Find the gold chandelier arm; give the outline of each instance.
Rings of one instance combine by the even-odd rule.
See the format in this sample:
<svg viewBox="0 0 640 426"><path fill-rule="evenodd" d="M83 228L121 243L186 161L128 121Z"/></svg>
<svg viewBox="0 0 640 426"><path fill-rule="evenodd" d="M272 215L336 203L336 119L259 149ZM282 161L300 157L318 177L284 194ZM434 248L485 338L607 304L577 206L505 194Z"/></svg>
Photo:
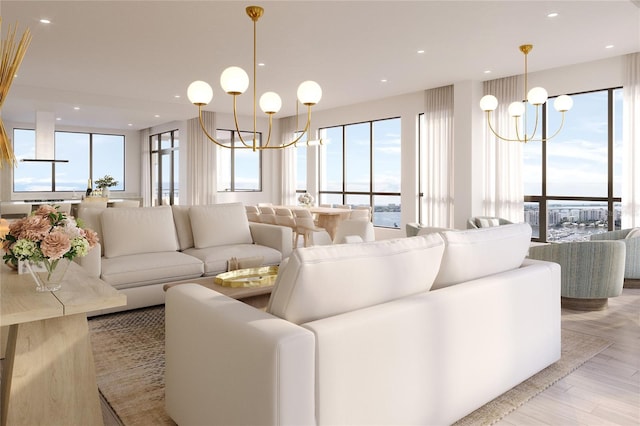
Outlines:
<svg viewBox="0 0 640 426"><path fill-rule="evenodd" d="M565 111L562 111L561 114L561 122L559 127L554 134L542 140L546 141L549 140L555 137L560 132L563 127L565 119Z"/></svg>
<svg viewBox="0 0 640 426"><path fill-rule="evenodd" d="M502 140L512 142L523 142L519 139L516 139L506 138L498 134L494 129L491 123L490 117L491 111L486 111L487 117L487 123L489 128L495 137Z"/></svg>
<svg viewBox="0 0 640 426"><path fill-rule="evenodd" d="M198 105L199 113L199 120L200 126L203 132L208 139L213 142L219 146L230 149L231 147L232 146L228 146L219 142L209 134L204 124L202 113L202 105Z"/></svg>
<svg viewBox="0 0 640 426"><path fill-rule="evenodd" d="M253 146L246 143L242 136L242 134L239 128L236 105L237 107L237 96L236 94L232 94L233 98L233 105L234 119L236 131L240 140L244 146L241 148L250 148L255 150ZM254 142L255 140L255 130L254 128Z"/></svg>

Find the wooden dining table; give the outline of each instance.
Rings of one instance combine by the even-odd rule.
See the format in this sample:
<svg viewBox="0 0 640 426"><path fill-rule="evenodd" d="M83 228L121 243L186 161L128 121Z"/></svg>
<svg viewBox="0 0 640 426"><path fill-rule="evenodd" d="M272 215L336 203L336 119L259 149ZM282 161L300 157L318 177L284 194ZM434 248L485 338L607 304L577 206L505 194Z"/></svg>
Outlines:
<svg viewBox="0 0 640 426"><path fill-rule="evenodd" d="M297 209L308 209L313 215L317 217L317 225L322 228L326 229L332 239L334 238L339 224L341 221L349 218L351 210L342 208L313 206L312 207L296 206L272 206L275 207L279 207L288 208L292 210Z"/></svg>

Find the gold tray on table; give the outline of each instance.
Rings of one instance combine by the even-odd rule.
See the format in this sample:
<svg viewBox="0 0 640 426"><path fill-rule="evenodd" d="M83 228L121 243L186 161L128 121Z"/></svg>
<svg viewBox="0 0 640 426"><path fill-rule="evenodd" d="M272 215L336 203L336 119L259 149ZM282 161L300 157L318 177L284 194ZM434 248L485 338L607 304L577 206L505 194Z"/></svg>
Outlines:
<svg viewBox="0 0 640 426"><path fill-rule="evenodd" d="M278 270L278 266L262 266L264 267L241 269L219 274L215 277L215 284L227 287L262 287L274 284L277 277Z"/></svg>

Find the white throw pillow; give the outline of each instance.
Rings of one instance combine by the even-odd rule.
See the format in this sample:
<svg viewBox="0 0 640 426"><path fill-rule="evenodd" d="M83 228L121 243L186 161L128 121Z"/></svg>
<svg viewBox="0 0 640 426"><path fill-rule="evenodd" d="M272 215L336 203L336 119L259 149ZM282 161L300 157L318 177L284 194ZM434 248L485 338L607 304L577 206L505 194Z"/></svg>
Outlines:
<svg viewBox="0 0 640 426"><path fill-rule="evenodd" d="M135 254L152 253L178 250L176 234L171 207L166 205L156 207L149 207L116 209L112 208L105 209L101 216L103 237L105 242L104 247L104 253L106 258Z"/></svg>
<svg viewBox="0 0 640 426"><path fill-rule="evenodd" d="M638 238L640 237L640 228L634 228L626 235L625 239Z"/></svg>
<svg viewBox="0 0 640 426"><path fill-rule="evenodd" d="M226 204L217 204L201 206L192 206L189 211L195 249L234 244L251 244L253 242L245 209L242 203L228 203Z"/></svg>
<svg viewBox="0 0 640 426"><path fill-rule="evenodd" d="M429 290L438 271L444 247L442 239L438 233L422 236L362 243L311 247L296 249L288 259L280 265L279 273L269 303L268 312L292 322L299 324L375 305L409 295Z"/></svg>
<svg viewBox="0 0 640 426"><path fill-rule="evenodd" d="M436 278L432 289L440 288L517 268L521 265L529 249L532 231L530 225L526 223L499 226L459 231L448 231L441 233L445 243L445 249L439 273Z"/></svg>

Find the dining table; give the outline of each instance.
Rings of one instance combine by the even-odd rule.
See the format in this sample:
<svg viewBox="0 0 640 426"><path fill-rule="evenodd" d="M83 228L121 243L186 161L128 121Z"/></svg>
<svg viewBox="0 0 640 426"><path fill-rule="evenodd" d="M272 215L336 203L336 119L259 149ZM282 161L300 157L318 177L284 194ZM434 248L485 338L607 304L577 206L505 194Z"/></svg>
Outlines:
<svg viewBox="0 0 640 426"><path fill-rule="evenodd" d="M297 209L308 209L316 218L317 226L325 229L333 240L340 222L349 218L351 211L350 209L332 207L314 206L272 206L275 207L279 207L288 208L292 210Z"/></svg>

